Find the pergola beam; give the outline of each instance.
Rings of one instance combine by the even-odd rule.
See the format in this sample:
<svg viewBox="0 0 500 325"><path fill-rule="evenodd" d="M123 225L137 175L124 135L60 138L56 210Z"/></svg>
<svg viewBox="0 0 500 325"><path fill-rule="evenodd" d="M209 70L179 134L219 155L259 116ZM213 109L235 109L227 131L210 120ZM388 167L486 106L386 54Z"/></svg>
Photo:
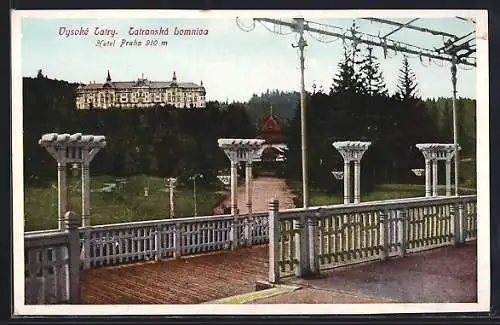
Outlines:
<svg viewBox="0 0 500 325"><path fill-rule="evenodd" d="M382 38L385 38L389 36L406 27L410 28L413 26L409 25L414 22L420 18L415 18L406 23L402 24L397 28L386 34L387 35L382 36Z"/></svg>
<svg viewBox="0 0 500 325"><path fill-rule="evenodd" d="M405 24L396 22L395 21L377 18L365 17L367 18L360 18L362 19L391 25L396 26L398 26L402 28L406 28L429 33L435 35L445 36L448 37L453 38L457 38L457 36L452 34L440 31L433 30L428 28L411 25L409 25L411 22Z"/></svg>
<svg viewBox="0 0 500 325"><path fill-rule="evenodd" d="M362 39L358 37L350 36L346 34L318 29L305 24L304 25L304 30L320 34L332 36L353 41L357 41L369 45L375 46L386 49L417 55L421 57L426 57L432 59L442 60L451 62L453 58L445 53L439 54L434 54L435 51L430 49L425 49L425 51L419 50L415 50L399 45L397 41L389 40L394 44L387 44L386 42L378 41L373 41L369 39ZM297 27L295 23L269 18L254 18L254 20L272 23L277 25L281 25L289 27L294 31ZM456 64L462 64L468 66L476 66L476 64L463 59L459 59Z"/></svg>

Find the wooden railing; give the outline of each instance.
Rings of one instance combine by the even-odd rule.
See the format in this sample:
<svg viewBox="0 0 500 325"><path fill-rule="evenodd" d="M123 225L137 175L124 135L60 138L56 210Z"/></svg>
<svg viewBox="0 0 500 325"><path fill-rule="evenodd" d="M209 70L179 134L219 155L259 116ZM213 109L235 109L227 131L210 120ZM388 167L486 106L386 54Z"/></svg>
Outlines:
<svg viewBox="0 0 500 325"><path fill-rule="evenodd" d="M67 220L67 227L65 231L50 231L25 233L24 237L25 247L25 304L53 304L78 303L80 298L79 287L80 254L79 233L76 223L78 220L74 218L71 220ZM66 218L72 218L69 213Z"/></svg>
<svg viewBox="0 0 500 325"><path fill-rule="evenodd" d="M477 195L468 196L451 197L417 198L368 202L357 204L339 205L301 209L279 210L278 201L271 201L269 215L269 268L269 281L278 282L281 277L288 275L305 276L309 274L318 273L321 269L379 259L384 260L388 258L444 245L457 245L476 238L477 230Z"/></svg>
<svg viewBox="0 0 500 325"><path fill-rule="evenodd" d="M255 213L251 218L247 215L234 216L230 215L224 215L160 220L114 224L90 227L80 230L84 268L88 268L151 260L157 260L220 250L233 249L239 247L266 243L268 239L267 213Z"/></svg>

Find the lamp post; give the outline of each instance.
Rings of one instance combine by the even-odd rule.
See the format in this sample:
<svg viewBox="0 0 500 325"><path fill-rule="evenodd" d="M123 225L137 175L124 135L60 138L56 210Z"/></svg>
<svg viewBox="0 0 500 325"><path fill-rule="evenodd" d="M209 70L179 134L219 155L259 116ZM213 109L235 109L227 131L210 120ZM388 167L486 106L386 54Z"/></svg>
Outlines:
<svg viewBox="0 0 500 325"><path fill-rule="evenodd" d="M196 185L196 179L199 178L203 178L203 175L201 174L196 174L189 178L193 181L193 193L194 211L194 216L197 216L198 213L197 208L197 202Z"/></svg>
<svg viewBox="0 0 500 325"><path fill-rule="evenodd" d="M170 209L170 213L169 214L170 218L174 218L175 213L174 204L174 193L175 185L177 180L178 179L171 177L167 179L168 184L166 186L168 187L169 191L169 199L170 203L169 205Z"/></svg>
<svg viewBox="0 0 500 325"><path fill-rule="evenodd" d="M307 149L307 144L306 137L307 133L306 126L306 98L304 82L304 60L304 48L308 45L304 38L304 18L294 18L295 23L295 27L299 35L299 40L297 45L291 45L295 48L299 48L300 56L300 69L301 73L300 84L300 100L301 128L301 152L302 168L303 202L303 207L306 208L308 207L309 198L308 187L308 172Z"/></svg>

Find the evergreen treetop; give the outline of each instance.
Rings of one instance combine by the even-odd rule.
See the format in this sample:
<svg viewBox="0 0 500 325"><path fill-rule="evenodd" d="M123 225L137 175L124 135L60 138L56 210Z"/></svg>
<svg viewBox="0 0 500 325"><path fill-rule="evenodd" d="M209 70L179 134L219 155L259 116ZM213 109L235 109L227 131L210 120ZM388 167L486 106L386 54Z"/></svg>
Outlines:
<svg viewBox="0 0 500 325"><path fill-rule="evenodd" d="M411 68L410 68L407 56L405 55L403 58L403 64L399 71L397 90L396 91L395 96L404 101L412 99L420 99L418 92L418 85L415 74Z"/></svg>
<svg viewBox="0 0 500 325"><path fill-rule="evenodd" d="M363 91L370 96L379 95L387 96L388 93L382 71L380 69L380 65L377 61L377 58L373 54L373 47L367 47L366 54L365 58L361 62L360 72L361 74L361 79L363 87Z"/></svg>

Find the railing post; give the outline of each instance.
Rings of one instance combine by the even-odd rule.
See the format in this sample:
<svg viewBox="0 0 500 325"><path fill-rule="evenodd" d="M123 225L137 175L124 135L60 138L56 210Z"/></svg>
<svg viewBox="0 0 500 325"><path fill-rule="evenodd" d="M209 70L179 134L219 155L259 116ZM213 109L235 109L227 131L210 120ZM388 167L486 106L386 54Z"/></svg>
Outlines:
<svg viewBox="0 0 500 325"><path fill-rule="evenodd" d="M182 256L182 237L181 224L182 223L178 222L175 224L174 243L174 258L178 258Z"/></svg>
<svg viewBox="0 0 500 325"><path fill-rule="evenodd" d="M244 234L246 242L246 246L250 247L251 245L252 247L252 230L253 218L249 215L245 217L244 222Z"/></svg>
<svg viewBox="0 0 500 325"><path fill-rule="evenodd" d="M295 240L295 252L297 263L295 270L295 275L298 277L304 277L308 275L309 264L308 257L309 254L307 246L307 227L305 218L306 217L302 216L294 220Z"/></svg>
<svg viewBox="0 0 500 325"><path fill-rule="evenodd" d="M279 266L280 258L279 235L280 237L279 226L279 201L275 199L272 199L269 204L269 215L268 219L269 229L269 283L279 283L280 279L280 270Z"/></svg>
<svg viewBox="0 0 500 325"><path fill-rule="evenodd" d="M312 274L319 274L320 270L319 263L319 234L318 229L319 219L323 217L323 212L320 208L314 216L308 218L309 242L309 269Z"/></svg>
<svg viewBox="0 0 500 325"><path fill-rule="evenodd" d="M83 239L82 250L80 254L81 254L81 258L83 262L83 269L90 269L90 229L87 227L83 229L83 231L82 235Z"/></svg>
<svg viewBox="0 0 500 325"><path fill-rule="evenodd" d="M69 304L76 304L80 303L80 267L81 263L80 256L80 238L79 231L78 227L80 222L78 215L70 211L67 211L64 216L69 237L68 249L69 261L68 260L69 268Z"/></svg>
<svg viewBox="0 0 500 325"><path fill-rule="evenodd" d="M381 260L387 260L389 256L388 251L388 216L387 211L381 211L379 215L379 221L380 243L380 250L379 254Z"/></svg>
<svg viewBox="0 0 500 325"><path fill-rule="evenodd" d="M156 261L160 261L161 259L161 252L162 254L161 245L161 226L157 225L155 228L155 235L154 233L155 245L156 252L155 259Z"/></svg>
<svg viewBox="0 0 500 325"><path fill-rule="evenodd" d="M404 257L406 252L406 227L407 221L406 219L407 215L405 210L397 210L397 225L399 241L400 250L399 253L400 257Z"/></svg>
<svg viewBox="0 0 500 325"><path fill-rule="evenodd" d="M458 235L459 240L459 244L464 244L465 242L465 231L464 212L464 204L463 202L459 202L458 205L458 231L459 237Z"/></svg>
<svg viewBox="0 0 500 325"><path fill-rule="evenodd" d="M239 245L239 235L240 235L238 230L239 226L239 219L237 214L235 215L233 215L233 217L231 221L231 233L230 231L231 237L231 250L235 250Z"/></svg>

